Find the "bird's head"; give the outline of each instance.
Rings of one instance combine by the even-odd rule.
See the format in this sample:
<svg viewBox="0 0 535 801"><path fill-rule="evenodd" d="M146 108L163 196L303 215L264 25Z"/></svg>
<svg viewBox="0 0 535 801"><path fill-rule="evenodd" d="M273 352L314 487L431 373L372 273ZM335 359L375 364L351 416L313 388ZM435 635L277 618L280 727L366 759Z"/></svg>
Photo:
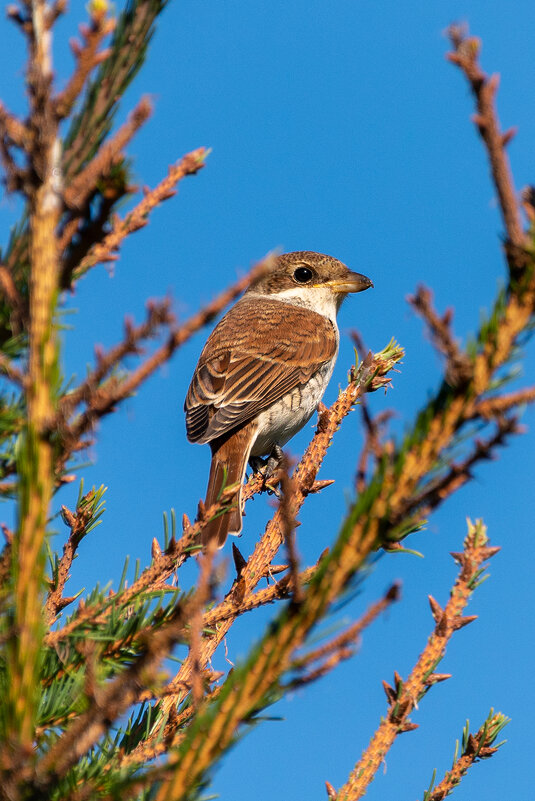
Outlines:
<svg viewBox="0 0 535 801"><path fill-rule="evenodd" d="M327 255L309 251L301 251L284 254L276 257L267 269L249 288L247 293L270 296L313 307L319 304L333 303L337 310L345 297L350 293L359 292L374 286L372 281L364 275L352 271L340 261Z"/></svg>

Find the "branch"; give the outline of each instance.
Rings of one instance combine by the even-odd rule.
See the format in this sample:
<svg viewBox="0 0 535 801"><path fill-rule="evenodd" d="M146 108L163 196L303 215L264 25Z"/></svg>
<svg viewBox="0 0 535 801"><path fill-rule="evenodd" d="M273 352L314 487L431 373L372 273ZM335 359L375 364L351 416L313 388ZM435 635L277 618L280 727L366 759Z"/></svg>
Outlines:
<svg viewBox="0 0 535 801"><path fill-rule="evenodd" d="M152 112L152 105L148 97L143 97L135 108L130 114L126 123L103 145L95 156L89 163L70 183L66 188L64 195L65 202L70 208L81 209L89 197L95 190L98 182L104 174L108 174L113 164L124 157L122 151L141 127L148 119ZM67 243L62 241L60 250L65 248Z"/></svg>
<svg viewBox="0 0 535 801"><path fill-rule="evenodd" d="M74 598L63 598L63 591L69 576L69 572L78 547L81 541L95 524L100 512L100 500L103 493L92 490L80 500L75 515L66 507L62 505L62 515L64 522L70 527L70 533L68 539L63 548L63 554L57 567L52 585L49 591L45 605L45 616L48 626L52 625L59 612L74 600Z"/></svg>
<svg viewBox="0 0 535 801"><path fill-rule="evenodd" d="M98 740L109 728L113 722L137 700L140 689L155 680L157 671L161 662L169 653L174 644L182 637L185 621L189 619L188 606L177 605L172 616L157 632L153 631L146 641L144 652L124 671L102 688L96 688L93 696L89 700L89 708L68 726L37 764L36 769L36 782L41 791L48 783L56 780L57 776L63 776Z"/></svg>
<svg viewBox="0 0 535 801"><path fill-rule="evenodd" d="M475 409L476 415L486 419L491 419L504 414L512 409L531 403L535 402L535 387L530 387L512 393L485 399L478 403Z"/></svg>
<svg viewBox="0 0 535 801"><path fill-rule="evenodd" d="M449 37L454 50L447 54L447 58L461 69L467 78L476 101L477 111L473 118L487 149L493 180L497 191L503 219L509 243L516 249L523 251L526 247L526 239L523 231L519 206L508 159L505 149L514 132L502 133L495 107L495 101L499 80L497 74L489 77L482 71L478 61L481 42L475 37L468 37L462 26L452 25L449 29Z"/></svg>
<svg viewBox="0 0 535 801"><path fill-rule="evenodd" d="M473 377L473 361L458 347L451 330L452 310L447 310L443 317L439 317L432 304L432 292L424 286L420 284L415 295L408 297L408 301L422 316L427 323L432 341L436 349L446 357L445 379L453 386L464 385Z"/></svg>
<svg viewBox="0 0 535 801"><path fill-rule="evenodd" d="M486 440L475 439L473 448L466 458L459 463L450 465L445 474L433 480L428 481L420 492L407 499L405 506L401 506L396 514L391 514L391 521L393 525L415 514L418 521L424 518L447 498L473 477L472 468L479 462L493 458L493 449L505 443L506 436L523 432L516 418L501 417L496 420L496 432Z"/></svg>
<svg viewBox="0 0 535 801"><path fill-rule="evenodd" d="M31 147L31 135L27 126L14 115L7 110L0 100L0 138L6 139L8 143L16 146L27 152Z"/></svg>
<svg viewBox="0 0 535 801"><path fill-rule="evenodd" d="M396 673L394 688L383 682L389 703L388 711L345 785L341 787L336 796L337 801L355 801L362 798L398 734L417 728L408 717L419 701L432 685L448 677L444 674L436 674L435 669L444 655L448 642L454 632L473 621L475 617L463 617L462 613L473 591L480 581L484 562L492 557L500 549L489 547L485 527L479 522L474 526L470 522L462 553L452 554L460 566L459 574L450 594L450 598L444 610L430 595L431 608L435 622L435 628L409 677L405 683Z"/></svg>
<svg viewBox="0 0 535 801"><path fill-rule="evenodd" d="M12 310L12 321L14 332L18 333L24 329L27 318L27 308L14 281L12 274L8 267L2 264L0 267L0 286L6 299Z"/></svg>
<svg viewBox="0 0 535 801"><path fill-rule="evenodd" d="M143 227L147 224L147 215L160 203L176 194L175 185L186 176L195 174L204 166L208 151L204 148L198 148L182 158L180 162L169 169L168 176L164 179L152 190L147 193L142 201L123 219L117 218L113 225L112 231L106 236L102 242L96 243L82 260L74 271L74 278L78 279L93 266L100 262L110 261L115 259L114 253L118 250L125 237Z"/></svg>
<svg viewBox="0 0 535 801"><path fill-rule="evenodd" d="M80 438L92 428L97 420L114 410L117 404L131 396L146 379L171 358L175 351L191 338L199 329L210 322L230 303L238 296L270 266L270 256L256 265L248 274L222 293L187 321L172 331L166 342L150 356L132 373L126 378L97 388L95 392L88 395L88 407L72 425L64 432L68 442L78 442ZM122 349L123 345L117 345L109 359L115 359ZM83 386L75 392L75 399L86 390ZM72 404L67 394L65 401L66 406ZM101 370L97 367L95 373L98 377Z"/></svg>
<svg viewBox="0 0 535 801"><path fill-rule="evenodd" d="M510 720L500 713L494 714L492 709L487 719L475 735L469 734L468 721L463 733L463 751L461 756L457 756L457 748L452 768L446 774L443 780L435 787L425 793L423 801L443 801L461 781L471 767L480 760L488 758L496 753L500 745L493 746L497 737Z"/></svg>
<svg viewBox="0 0 535 801"><path fill-rule="evenodd" d="M401 588L399 583L394 583L380 600L371 605L362 617L324 645L313 650L294 660L290 667L290 670L302 672L316 662L320 662L319 666L303 675L299 675L288 684L288 688L296 688L322 677L338 665L340 661L351 657L354 653L355 646L364 629L371 625L377 618L381 614L389 608L391 604L400 600L400 592Z"/></svg>
<svg viewBox="0 0 535 801"><path fill-rule="evenodd" d="M42 588L45 563L44 544L53 486L53 444L48 434L48 424L54 413L54 401L57 391L57 355L53 320L58 282L58 266L55 237L61 206L60 142L50 94L52 75L50 44L46 18L47 4L42 0L33 0L28 35L29 54L27 79L30 101L30 129L32 133L32 148L28 155L32 177L27 187L31 238L30 245L30 316L26 422L17 456L17 468L19 476L19 531L14 543L14 561L17 566L17 579L14 590L14 616L8 651L8 670L10 677L7 702L9 707L7 736L11 743L13 782L21 781L16 761L25 761L34 744L34 723L37 715L42 625Z"/></svg>
<svg viewBox="0 0 535 801"><path fill-rule="evenodd" d="M84 42L82 47L76 39L72 39L70 43L76 60L76 67L66 87L54 100L55 111L59 119L66 118L70 113L76 101L80 95L92 70L108 58L110 50L98 51L103 39L115 29L115 20L106 16L106 10L98 11L92 10L90 14L90 25L80 25L80 31Z"/></svg>
<svg viewBox="0 0 535 801"><path fill-rule="evenodd" d="M160 326L170 324L174 319L170 309L170 300L165 300L160 302L152 301L147 302L147 316L145 322L135 327L127 317L125 321L125 335L123 340L104 354L100 349L96 349L96 357L97 365L81 384L63 397L60 402L60 412L66 419L78 405L83 402L91 406L95 404L95 397L103 380L113 369L119 365L126 356L139 353L141 341L154 336Z"/></svg>

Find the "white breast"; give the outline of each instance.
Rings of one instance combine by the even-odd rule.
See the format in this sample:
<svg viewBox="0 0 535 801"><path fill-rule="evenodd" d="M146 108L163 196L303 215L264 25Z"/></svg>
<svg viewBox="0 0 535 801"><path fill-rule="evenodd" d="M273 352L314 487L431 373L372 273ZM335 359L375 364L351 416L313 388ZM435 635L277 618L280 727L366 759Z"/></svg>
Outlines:
<svg viewBox="0 0 535 801"><path fill-rule="evenodd" d="M328 318L335 329L337 344L335 353L332 359L320 367L305 386L296 388L259 415L258 421L259 425L257 435L251 451L251 456L262 456L269 455L275 445L284 446L310 419L316 410L323 396L332 374L338 351L339 334L336 320L337 304L332 291L321 288L302 290L299 286L279 293L275 296L277 300L308 308Z"/></svg>

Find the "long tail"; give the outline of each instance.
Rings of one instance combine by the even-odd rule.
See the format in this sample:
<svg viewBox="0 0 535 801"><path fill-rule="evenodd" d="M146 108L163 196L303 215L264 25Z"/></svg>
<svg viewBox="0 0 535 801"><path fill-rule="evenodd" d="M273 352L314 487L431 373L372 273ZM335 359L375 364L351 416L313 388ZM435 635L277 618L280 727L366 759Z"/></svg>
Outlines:
<svg viewBox="0 0 535 801"><path fill-rule="evenodd" d="M254 423L250 423L237 431L223 441L220 439L210 443L212 450L212 458L205 502L206 508L217 502L221 491L225 487L236 483L240 483L240 489L236 497L236 506L217 517L208 524L202 533L202 543L205 545L215 539L219 548L223 547L229 533L240 534L242 529L242 493L241 488L254 436Z"/></svg>

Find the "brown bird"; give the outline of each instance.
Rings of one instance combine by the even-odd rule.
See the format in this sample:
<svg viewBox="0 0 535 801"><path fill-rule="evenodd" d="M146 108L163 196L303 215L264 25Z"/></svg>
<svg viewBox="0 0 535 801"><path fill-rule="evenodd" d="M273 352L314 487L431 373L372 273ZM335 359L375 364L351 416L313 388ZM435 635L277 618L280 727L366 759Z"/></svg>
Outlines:
<svg viewBox="0 0 535 801"><path fill-rule="evenodd" d="M252 460L254 466L262 456L281 457L280 448L307 423L319 405L333 370L340 340L335 316L347 294L361 291L373 286L370 279L349 269L339 261L327 255L305 251L285 254L275 258L273 267L250 286L243 296L220 321L210 336L200 356L185 401L187 437L192 442L209 443L213 452L205 502L206 508L216 502L223 487L243 482L248 461ZM229 533L240 534L242 527L242 506L240 489L235 508L211 521L202 532L203 545L215 539L222 548Z"/></svg>

